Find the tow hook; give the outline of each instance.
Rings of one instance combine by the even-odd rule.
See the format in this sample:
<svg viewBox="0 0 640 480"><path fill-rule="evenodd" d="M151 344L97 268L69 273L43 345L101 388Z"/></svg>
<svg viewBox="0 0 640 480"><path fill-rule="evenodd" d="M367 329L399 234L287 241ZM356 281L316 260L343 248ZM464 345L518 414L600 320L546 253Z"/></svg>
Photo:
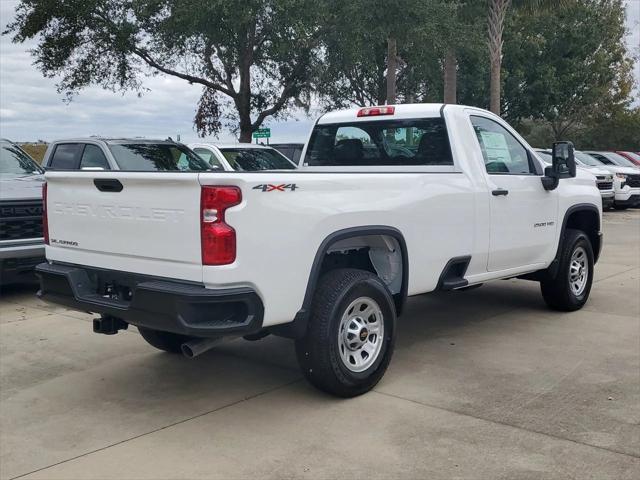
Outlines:
<svg viewBox="0 0 640 480"><path fill-rule="evenodd" d="M99 318L93 319L93 332L108 335L112 335L116 334L120 330L126 330L128 327L128 323L118 318L106 315L104 315Z"/></svg>

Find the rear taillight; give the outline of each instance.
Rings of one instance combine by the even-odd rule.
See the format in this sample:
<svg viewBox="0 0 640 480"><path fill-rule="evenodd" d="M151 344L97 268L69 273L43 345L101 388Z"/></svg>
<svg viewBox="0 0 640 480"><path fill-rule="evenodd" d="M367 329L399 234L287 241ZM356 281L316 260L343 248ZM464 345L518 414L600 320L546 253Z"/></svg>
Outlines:
<svg viewBox="0 0 640 480"><path fill-rule="evenodd" d="M393 115L395 111L395 106L377 106L375 107L368 107L360 109L357 114L357 117L380 116L387 115Z"/></svg>
<svg viewBox="0 0 640 480"><path fill-rule="evenodd" d="M236 231L224 221L226 209L241 203L242 198L241 191L238 187L230 186L203 186L201 192L201 241L202 261L203 265L223 265L233 263L236 257Z"/></svg>
<svg viewBox="0 0 640 480"><path fill-rule="evenodd" d="M42 187L42 221L43 235L45 244L49 244L48 216L47 211L47 183L45 182Z"/></svg>

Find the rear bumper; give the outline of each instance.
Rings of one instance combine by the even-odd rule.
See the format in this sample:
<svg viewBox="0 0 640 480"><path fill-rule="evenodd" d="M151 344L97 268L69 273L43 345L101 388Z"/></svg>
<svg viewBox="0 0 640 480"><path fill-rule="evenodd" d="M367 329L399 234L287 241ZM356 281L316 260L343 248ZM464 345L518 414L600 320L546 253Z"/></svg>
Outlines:
<svg viewBox="0 0 640 480"><path fill-rule="evenodd" d="M263 304L256 292L248 288L239 288L215 290L206 288L202 285L141 275L69 265L43 263L35 267L41 286L38 296L44 300L63 305L73 309L112 316L133 325L197 337L215 337L229 335L243 335L261 330L264 310Z"/></svg>

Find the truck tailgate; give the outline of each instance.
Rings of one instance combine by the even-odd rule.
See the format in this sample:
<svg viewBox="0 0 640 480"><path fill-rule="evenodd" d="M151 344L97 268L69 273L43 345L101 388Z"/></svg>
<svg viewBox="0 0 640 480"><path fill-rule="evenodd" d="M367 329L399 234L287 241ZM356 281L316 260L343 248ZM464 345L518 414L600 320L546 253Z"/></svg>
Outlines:
<svg viewBox="0 0 640 480"><path fill-rule="evenodd" d="M48 260L91 266L101 268L201 282L202 276L200 237L200 187L197 173L167 172L47 172L47 209L50 244L46 250Z"/></svg>

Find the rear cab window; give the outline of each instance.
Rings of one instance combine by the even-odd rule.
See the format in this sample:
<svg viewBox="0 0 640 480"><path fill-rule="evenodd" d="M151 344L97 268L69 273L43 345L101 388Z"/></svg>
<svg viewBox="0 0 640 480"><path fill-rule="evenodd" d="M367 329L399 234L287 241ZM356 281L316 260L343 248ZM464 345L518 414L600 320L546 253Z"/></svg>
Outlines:
<svg viewBox="0 0 640 480"><path fill-rule="evenodd" d="M211 166L202 158L183 145L167 143L137 142L124 142L122 143L110 143L108 146L120 170L127 171L171 171L198 172L211 170Z"/></svg>
<svg viewBox="0 0 640 480"><path fill-rule="evenodd" d="M85 144L83 152L81 157L80 164L80 169L86 168L89 169L97 169L110 170L110 167L106 158L102 150L99 146L92 144Z"/></svg>
<svg viewBox="0 0 640 480"><path fill-rule="evenodd" d="M439 118L360 121L350 123L320 124L315 126L305 155L304 164L310 166L454 166L446 125L443 119Z"/></svg>
<svg viewBox="0 0 640 480"><path fill-rule="evenodd" d="M56 170L77 170L79 167L80 155L84 145L79 143L60 143L55 146L51 160L48 165L48 168Z"/></svg>

